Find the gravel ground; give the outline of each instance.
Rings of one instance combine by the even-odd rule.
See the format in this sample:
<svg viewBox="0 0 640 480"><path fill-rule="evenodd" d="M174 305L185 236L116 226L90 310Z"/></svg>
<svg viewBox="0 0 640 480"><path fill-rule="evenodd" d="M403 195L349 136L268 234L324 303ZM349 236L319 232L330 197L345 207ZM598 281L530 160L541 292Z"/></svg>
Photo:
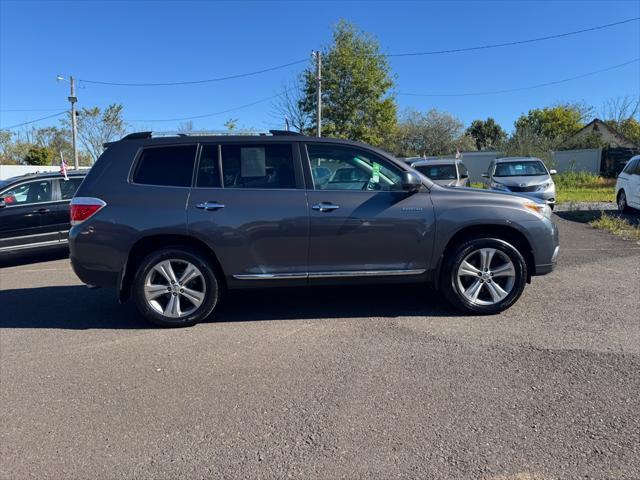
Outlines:
<svg viewBox="0 0 640 480"><path fill-rule="evenodd" d="M515 307L496 317L461 316L444 304L438 294L419 286L254 291L229 295L216 321L177 331L148 328L129 305L117 305L112 291L84 289L62 258L0 269L0 425L0 479L128 478L405 478L554 479L559 478L640 479L640 321L640 246L558 217L562 247L558 269L548 276L535 278Z"/></svg>

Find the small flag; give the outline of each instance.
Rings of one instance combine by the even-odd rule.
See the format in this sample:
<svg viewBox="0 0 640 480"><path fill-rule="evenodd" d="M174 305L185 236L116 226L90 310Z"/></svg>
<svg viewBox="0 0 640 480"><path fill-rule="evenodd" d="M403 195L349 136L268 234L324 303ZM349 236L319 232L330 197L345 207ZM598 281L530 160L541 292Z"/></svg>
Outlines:
<svg viewBox="0 0 640 480"><path fill-rule="evenodd" d="M456 152L455 158L458 159L462 158L461 157L461 154L459 150L459 147L458 149L457 147Z"/></svg>
<svg viewBox="0 0 640 480"><path fill-rule="evenodd" d="M61 151L60 153L61 161L60 170L60 174L64 176L64 180L69 180L67 173L68 166L63 157L63 155Z"/></svg>

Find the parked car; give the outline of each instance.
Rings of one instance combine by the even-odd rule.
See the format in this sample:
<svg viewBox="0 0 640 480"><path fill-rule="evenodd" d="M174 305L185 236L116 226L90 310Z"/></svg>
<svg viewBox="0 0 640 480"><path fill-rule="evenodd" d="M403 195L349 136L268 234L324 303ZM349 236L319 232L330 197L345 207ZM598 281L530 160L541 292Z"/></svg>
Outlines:
<svg viewBox="0 0 640 480"><path fill-rule="evenodd" d="M86 171L68 173L68 181L59 173L43 173L29 174L0 181L0 254L4 254L35 249L66 246L68 233L70 227L69 216L69 204L74 194L86 175Z"/></svg>
<svg viewBox="0 0 640 480"><path fill-rule="evenodd" d="M485 184L491 190L514 192L539 199L547 203L553 209L556 202L556 191L555 184L551 176L557 174L556 170L548 170L544 163L539 159L534 157L506 157L493 160L490 164L487 172L481 176L486 179Z"/></svg>
<svg viewBox="0 0 640 480"><path fill-rule="evenodd" d="M442 186L457 187L469 187L470 183L468 170L462 161L458 159L440 159L436 160L420 160L410 163L413 168L426 176L435 183Z"/></svg>
<svg viewBox="0 0 640 480"><path fill-rule="evenodd" d="M617 178L616 187L616 198L619 211L626 212L632 209L640 209L640 154L631 158Z"/></svg>
<svg viewBox="0 0 640 480"><path fill-rule="evenodd" d="M120 301L132 298L142 315L160 326L187 326L203 320L214 310L224 290L256 287L385 282L432 282L458 309L478 314L495 314L513 306L532 276L552 272L558 253L558 234L547 205L520 196L477 189L454 189L440 187L401 161L376 148L352 141L301 136L275 130L271 136L157 136L149 132L133 133L108 146L79 189L71 204L70 261L80 280L93 286L116 287ZM317 183L313 177L320 167L329 169L335 182Z"/></svg>

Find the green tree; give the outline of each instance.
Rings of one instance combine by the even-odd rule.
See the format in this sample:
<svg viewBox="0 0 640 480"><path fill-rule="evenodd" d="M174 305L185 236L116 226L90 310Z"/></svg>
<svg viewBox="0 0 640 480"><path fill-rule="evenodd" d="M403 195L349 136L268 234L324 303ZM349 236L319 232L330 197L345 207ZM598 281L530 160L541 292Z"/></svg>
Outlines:
<svg viewBox="0 0 640 480"><path fill-rule="evenodd" d="M506 139L507 135L500 125L496 123L493 118L490 117L485 120L474 120L469 127L466 132L469 135L474 139L477 150L487 150L499 148Z"/></svg>
<svg viewBox="0 0 640 480"><path fill-rule="evenodd" d="M378 42L368 34L360 31L352 24L342 20L334 28L332 45L322 52L322 133L328 136L358 140L375 145L383 145L396 124L397 107L393 96L390 91L394 84L387 58L381 53ZM315 116L316 106L316 80L315 65L311 65L302 73L303 91L301 110L313 119L312 131L317 131Z"/></svg>
<svg viewBox="0 0 640 480"><path fill-rule="evenodd" d="M630 117L618 121L614 120L606 120L605 123L613 128L636 145L640 147L640 122L634 118Z"/></svg>
<svg viewBox="0 0 640 480"><path fill-rule="evenodd" d="M233 131L237 129L237 123L239 119L235 119L231 118L224 123L225 128L230 131Z"/></svg>
<svg viewBox="0 0 640 480"><path fill-rule="evenodd" d="M528 135L534 135L542 137L550 141L554 144L558 144L570 136L574 134L583 127L585 118L590 110L578 104L567 104L530 110L527 115L522 115L515 121L516 133L520 131L524 132Z"/></svg>
<svg viewBox="0 0 640 480"><path fill-rule="evenodd" d="M36 145L32 145L28 150L24 158L24 163L28 165L35 165L40 166L51 165L53 156L51 150L45 147L40 147Z"/></svg>

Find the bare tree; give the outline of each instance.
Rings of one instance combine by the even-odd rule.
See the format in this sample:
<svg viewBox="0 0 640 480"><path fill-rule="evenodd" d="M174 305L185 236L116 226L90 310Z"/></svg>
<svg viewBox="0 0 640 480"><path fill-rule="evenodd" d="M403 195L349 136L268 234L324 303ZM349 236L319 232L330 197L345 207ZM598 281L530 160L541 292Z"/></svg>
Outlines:
<svg viewBox="0 0 640 480"><path fill-rule="evenodd" d="M302 109L303 92L301 83L299 80L291 84L285 86L283 93L279 95L273 104L273 115L283 126L287 120L290 126L294 129L302 133L308 133L312 125L312 117Z"/></svg>
<svg viewBox="0 0 640 480"><path fill-rule="evenodd" d="M119 104L111 104L102 111L99 107L85 108L79 111L78 120L78 136L80 141L90 155L92 162L96 161L102 153L104 149L104 144L120 138L126 133L126 125L122 117L123 105ZM66 119L62 122L68 129L70 120Z"/></svg>
<svg viewBox="0 0 640 480"><path fill-rule="evenodd" d="M455 153L456 148L462 150L475 150L475 143L471 137L465 134L464 126L460 120L448 113L433 109L425 113L412 110L405 111L398 127L398 132L396 141L392 148L398 154L402 156L427 155L443 155Z"/></svg>
<svg viewBox="0 0 640 480"><path fill-rule="evenodd" d="M635 118L640 120L640 96L626 95L627 96L622 96L611 98L604 102L601 111L601 113L603 120L612 121L616 125L621 123L628 119Z"/></svg>
<svg viewBox="0 0 640 480"><path fill-rule="evenodd" d="M179 124L177 128L177 131L181 133L188 133L193 131L194 129L193 122L190 120Z"/></svg>

